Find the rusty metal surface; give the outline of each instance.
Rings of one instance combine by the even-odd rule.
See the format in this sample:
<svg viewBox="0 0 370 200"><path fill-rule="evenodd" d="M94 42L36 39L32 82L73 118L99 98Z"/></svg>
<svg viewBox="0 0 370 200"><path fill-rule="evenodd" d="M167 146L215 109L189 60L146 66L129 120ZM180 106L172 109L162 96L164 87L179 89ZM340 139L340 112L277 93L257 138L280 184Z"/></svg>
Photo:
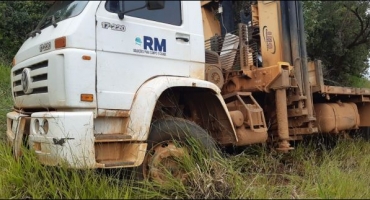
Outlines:
<svg viewBox="0 0 370 200"><path fill-rule="evenodd" d="M97 163L95 167L102 168L113 168L128 167L132 167L137 166L141 164L145 156L147 145L146 143L124 142L101 142L99 143L95 143L95 158Z"/></svg>
<svg viewBox="0 0 370 200"><path fill-rule="evenodd" d="M278 89L285 89L291 87L295 87L290 83L291 79L289 78L290 74L290 71L288 69L284 69L283 71L282 69L280 76L276 77L278 78L274 80L268 85L267 85L265 90L268 91L271 89L277 90Z"/></svg>
<svg viewBox="0 0 370 200"><path fill-rule="evenodd" d="M22 154L21 149L22 144L25 133L26 123L27 118L22 117L21 119L20 117L20 121L19 123L17 132L15 134L13 149L13 154L14 158L18 161Z"/></svg>
<svg viewBox="0 0 370 200"><path fill-rule="evenodd" d="M8 118L7 121L7 129L6 133L7 139L7 143L9 146L13 146L14 144L15 137L15 133L12 131L12 127L14 122L13 119Z"/></svg>
<svg viewBox="0 0 370 200"><path fill-rule="evenodd" d="M370 89L368 88L362 88L348 87L334 86L330 86L326 85L325 84L323 92L322 90L321 93L326 94L338 94L355 95L370 95Z"/></svg>
<svg viewBox="0 0 370 200"><path fill-rule="evenodd" d="M231 112L236 110L241 112L243 116L244 120L244 124L245 126L250 128L252 131L257 132L266 132L267 128L263 110L258 103L253 97L251 93L249 92L238 92L236 93L235 93L224 95L224 99L227 104L228 108Z"/></svg>
<svg viewBox="0 0 370 200"><path fill-rule="evenodd" d="M319 85L316 75L316 67L314 62L308 62L308 71L309 81L312 87L314 87Z"/></svg>
<svg viewBox="0 0 370 200"><path fill-rule="evenodd" d="M238 142L234 144L237 146L243 146L253 144L264 143L266 142L268 137L267 132L267 130L263 132L256 132L250 129L248 129L244 126L240 126L242 127L236 128L237 138L238 136Z"/></svg>
<svg viewBox="0 0 370 200"><path fill-rule="evenodd" d="M288 141L289 139L288 118L287 110L286 91L285 89L278 89L275 94L276 100L276 113L278 128L278 135L280 140L278 149L276 150L286 151L292 149Z"/></svg>
<svg viewBox="0 0 370 200"><path fill-rule="evenodd" d="M235 127L241 127L243 125L244 119L243 113L239 110L235 110L233 111L229 111L230 115L230 116Z"/></svg>
<svg viewBox="0 0 370 200"><path fill-rule="evenodd" d="M315 60L314 63L315 71L316 85L312 87L312 92L323 91L324 89L324 81L322 68L321 61L319 60Z"/></svg>
<svg viewBox="0 0 370 200"><path fill-rule="evenodd" d="M224 96L225 101L230 111L230 115L235 126L238 140L234 145L238 146L242 146L251 144L262 143L266 142L268 136L267 133L267 127L263 110L258 103L253 97L250 92L237 92L239 93L228 94Z"/></svg>
<svg viewBox="0 0 370 200"><path fill-rule="evenodd" d="M149 151L153 153L148 153L143 163L143 173L144 177L162 184L170 180L168 177L167 172L171 173L172 176L180 180L184 181L187 176L186 172L179 164L179 159L184 159L185 156L189 154L188 148L177 145L173 142L165 141L166 142L160 143L153 147L153 148Z"/></svg>
<svg viewBox="0 0 370 200"><path fill-rule="evenodd" d="M16 159L20 154L20 149L22 142L24 136L29 134L29 123L30 119L28 115L25 115L18 112L11 112L7 113L7 128L6 133L8 146L9 145L12 147L16 154Z"/></svg>
<svg viewBox="0 0 370 200"><path fill-rule="evenodd" d="M249 71L246 75L252 78L248 78L244 76L239 76L239 75L231 77L230 79L225 81L226 83L222 89L222 93L225 94L231 93L239 91L245 91L249 92L262 91L269 92L269 86L275 82L279 77L282 74L283 70L281 65L275 65L268 67L260 68L253 70ZM286 82L281 82L284 83Z"/></svg>
<svg viewBox="0 0 370 200"><path fill-rule="evenodd" d="M130 111L128 110L116 110L102 109L98 109L98 117L129 117L130 113Z"/></svg>
<svg viewBox="0 0 370 200"><path fill-rule="evenodd" d="M95 134L95 142L117 142L130 141L132 139L131 135L117 134Z"/></svg>
<svg viewBox="0 0 370 200"><path fill-rule="evenodd" d="M293 128L289 129L289 131L290 137L294 136L305 135L316 133L320 132L319 131L317 127L313 127L315 128Z"/></svg>

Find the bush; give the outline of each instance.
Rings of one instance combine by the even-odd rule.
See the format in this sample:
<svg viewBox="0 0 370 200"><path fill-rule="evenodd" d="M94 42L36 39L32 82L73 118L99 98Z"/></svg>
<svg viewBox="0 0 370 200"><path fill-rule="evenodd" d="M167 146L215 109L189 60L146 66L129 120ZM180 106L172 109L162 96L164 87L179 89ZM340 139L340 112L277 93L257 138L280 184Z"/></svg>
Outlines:
<svg viewBox="0 0 370 200"><path fill-rule="evenodd" d="M27 37L27 34L33 30L46 12L50 6L50 4L44 1L0 1L0 59L7 64L10 64L14 56L24 41Z"/></svg>

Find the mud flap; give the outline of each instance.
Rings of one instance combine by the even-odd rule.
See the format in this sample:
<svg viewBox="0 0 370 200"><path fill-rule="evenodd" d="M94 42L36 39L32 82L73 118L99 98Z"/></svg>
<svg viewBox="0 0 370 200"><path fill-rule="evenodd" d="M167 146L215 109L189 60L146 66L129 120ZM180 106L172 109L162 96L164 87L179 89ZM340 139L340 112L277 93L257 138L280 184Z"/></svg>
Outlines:
<svg viewBox="0 0 370 200"><path fill-rule="evenodd" d="M19 159L22 154L21 149L23 137L24 135L27 118L25 117L29 117L27 115L23 115L16 112L11 112L7 114L7 136L8 144L10 145L12 149L13 156L16 160L20 160Z"/></svg>
<svg viewBox="0 0 370 200"><path fill-rule="evenodd" d="M25 130L26 118L20 116L17 128L15 134L15 136L13 144L13 157L18 161L19 159L22 155L21 149L22 143L23 138Z"/></svg>

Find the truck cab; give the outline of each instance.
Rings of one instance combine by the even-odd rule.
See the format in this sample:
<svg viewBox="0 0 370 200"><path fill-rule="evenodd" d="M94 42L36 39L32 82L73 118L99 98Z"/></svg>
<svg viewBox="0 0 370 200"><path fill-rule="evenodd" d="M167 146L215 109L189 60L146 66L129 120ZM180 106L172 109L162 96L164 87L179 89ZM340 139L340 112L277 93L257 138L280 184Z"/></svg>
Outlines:
<svg viewBox="0 0 370 200"><path fill-rule="evenodd" d="M37 28L39 32L28 38L22 46L15 57L14 75L13 80L16 86L13 90L17 108L30 108L40 106L40 102L44 107L93 108L98 107L102 109L130 109L136 92L142 83L151 78L162 75L167 76L191 77L198 79L204 79L204 70L202 70L204 61L204 52L202 23L189 23L201 17L200 13L191 15L184 14L198 6L196 2L183 4L179 1L167 2L165 8L158 10L151 10L143 9L126 14L124 20L119 19L118 14L122 9L128 10L145 6L146 1L114 1L102 2L66 1L56 3L46 15ZM29 88L25 90L20 83L21 79L20 75L25 68L29 68L32 73L30 77L34 80L28 84ZM80 101L80 94L93 94L92 102ZM49 70L48 66L53 66Z"/></svg>
<svg viewBox="0 0 370 200"><path fill-rule="evenodd" d="M117 1L56 1L36 28L15 55L11 72L12 90L14 101L14 111L7 114L8 120L7 136L16 157L21 156L20 147L24 139L44 165L58 165L65 162L72 168L105 168L134 167L142 164L148 147L147 142L152 122L166 116L181 117L194 122L206 130L215 130L220 133L225 132L226 136L219 136L219 140L225 143L235 142L235 134L230 117L218 86L205 80L205 57L204 40L200 2L193 1ZM180 115L175 108L179 106L185 109ZM211 120L212 117L220 120Z"/></svg>

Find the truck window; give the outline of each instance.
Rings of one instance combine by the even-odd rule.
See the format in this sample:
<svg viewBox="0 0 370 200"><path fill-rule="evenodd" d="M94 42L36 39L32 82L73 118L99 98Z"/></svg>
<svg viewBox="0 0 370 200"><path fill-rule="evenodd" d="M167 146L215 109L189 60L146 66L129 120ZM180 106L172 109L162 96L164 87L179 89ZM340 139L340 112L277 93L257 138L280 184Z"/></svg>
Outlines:
<svg viewBox="0 0 370 200"><path fill-rule="evenodd" d="M144 19L158 22L165 23L178 26L182 24L181 13L181 1L166 1L164 9L156 10L147 10L146 8L130 12L125 15ZM107 1L105 5L106 10L110 12L117 13L121 10L129 10L141 7L145 5L146 1Z"/></svg>
<svg viewBox="0 0 370 200"><path fill-rule="evenodd" d="M88 3L88 1L56 1L43 18L38 25L39 29L42 29L49 26L53 23L52 17L54 17L56 23L69 18L74 17L80 14Z"/></svg>

